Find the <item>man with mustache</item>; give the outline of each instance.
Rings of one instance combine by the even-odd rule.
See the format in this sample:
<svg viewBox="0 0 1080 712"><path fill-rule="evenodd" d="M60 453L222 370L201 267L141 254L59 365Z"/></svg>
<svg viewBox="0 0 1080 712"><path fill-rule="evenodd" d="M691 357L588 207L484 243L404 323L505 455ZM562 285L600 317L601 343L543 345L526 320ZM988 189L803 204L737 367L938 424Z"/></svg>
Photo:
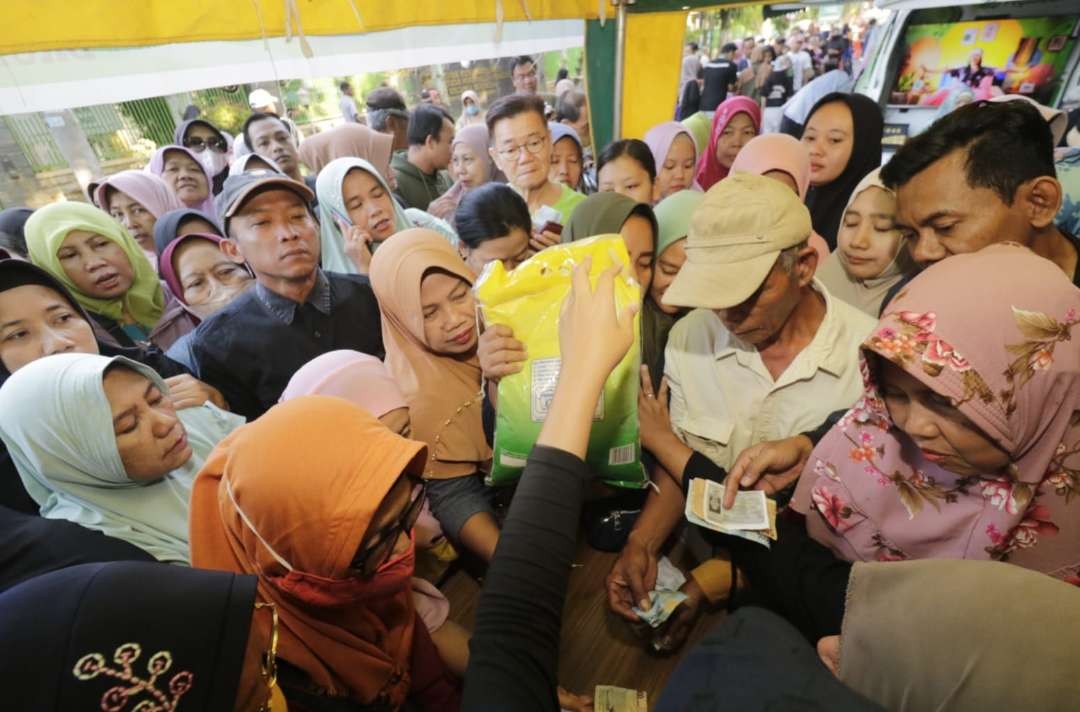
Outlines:
<svg viewBox="0 0 1080 712"><path fill-rule="evenodd" d="M320 240L318 224L310 208L313 193L302 183L269 171L256 171L228 177L215 203L227 237L220 249L236 263L247 263L255 275L256 285L201 324L192 335L190 350L197 371L226 395L232 410L253 420L276 403L292 375L304 364L327 351L349 349L384 357L378 305L366 277L325 272L320 267Z"/></svg>

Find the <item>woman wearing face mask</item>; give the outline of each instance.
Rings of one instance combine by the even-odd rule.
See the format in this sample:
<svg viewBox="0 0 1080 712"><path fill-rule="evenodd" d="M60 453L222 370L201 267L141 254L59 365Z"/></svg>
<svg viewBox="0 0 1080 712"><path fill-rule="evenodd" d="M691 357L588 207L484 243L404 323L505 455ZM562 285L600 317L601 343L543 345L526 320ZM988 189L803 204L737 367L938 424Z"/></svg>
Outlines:
<svg viewBox="0 0 1080 712"><path fill-rule="evenodd" d="M212 178L211 190L213 195L217 195L221 190L225 179L228 175L228 170L231 157L232 138L204 119L190 119L179 124L174 133L174 144L183 146L193 153L198 161Z"/></svg>
<svg viewBox="0 0 1080 712"><path fill-rule="evenodd" d="M639 203L652 205L656 175L656 165L649 147L642 141L635 139L627 139L611 143L602 151L597 161L597 176L599 191L617 193L628 197Z"/></svg>
<svg viewBox="0 0 1080 712"><path fill-rule="evenodd" d="M779 539L766 557L732 540L733 555L754 586L812 641L839 632L851 561L892 561L929 558L1000 560L1070 581L1080 570L1080 506L1075 495L1080 487L1080 426L1074 416L1080 405L1080 342L1071 336L1080 320L1080 294L1053 264L1016 245L1002 244L944 260L921 272L891 304L863 346L868 368L865 396L813 447L806 435L758 445L741 455L727 478L731 498L738 486L773 490L801 471L791 508L806 518L777 518Z"/></svg>
<svg viewBox="0 0 1080 712"><path fill-rule="evenodd" d="M452 224L454 213L463 197L471 191L493 179L495 167L488 150L489 141L487 125L481 124L467 127L458 131L452 140L451 175L455 180L454 185L444 194L430 204L427 211L431 215Z"/></svg>
<svg viewBox="0 0 1080 712"><path fill-rule="evenodd" d="M208 454L221 438L243 423L243 419L207 403L178 411L165 382L150 368L121 357L110 358L88 354L59 354L27 364L9 377L0 390L0 432L29 494L40 505L42 517L67 520L138 546L162 562L188 564L187 514L192 481Z"/></svg>
<svg viewBox="0 0 1080 712"><path fill-rule="evenodd" d="M282 402L305 396L330 396L346 400L374 416L393 432L407 438L412 434L407 402L384 363L376 357L355 351L339 350L324 354L307 363L295 373L281 397ZM463 675L468 659L468 633L460 626L448 619L450 604L446 597L428 581L414 575L411 587L415 609L427 628L447 665L459 676ZM425 501L413 531L418 555L424 554L437 560L453 560L457 555L447 540Z"/></svg>
<svg viewBox="0 0 1080 712"><path fill-rule="evenodd" d="M432 511L449 537L485 560L491 559L499 536L488 488L482 482L492 456L482 426L481 372L477 356L476 304L472 290L473 272L438 234L427 230L407 230L394 236L380 247L372 260L371 283L381 308L386 362L409 403L413 436L430 447L422 473L429 482Z"/></svg>
<svg viewBox="0 0 1080 712"><path fill-rule="evenodd" d="M101 182L95 192L96 202L128 231L151 260L151 264L156 267L156 254L154 239L154 231L157 220L168 212L182 207L165 183L158 177L143 171L129 170L113 175Z"/></svg>
<svg viewBox="0 0 1080 712"><path fill-rule="evenodd" d="M200 161L197 155L188 148L173 145L160 148L155 152L146 168L148 172L161 178L183 206L199 210L213 220L217 217L212 194L213 175Z"/></svg>
<svg viewBox="0 0 1080 712"><path fill-rule="evenodd" d="M693 178L697 162L697 147L691 134L681 123L672 121L653 127L645 136L645 142L653 155L656 172L654 185L653 202L657 203L673 194L686 189L701 190Z"/></svg>
<svg viewBox="0 0 1080 712"><path fill-rule="evenodd" d="M155 271L142 250L128 232L104 212L86 204L65 202L51 204L36 211L26 225L26 238L31 260L57 278L91 314L96 322L118 345L130 347L146 340L164 311L165 296Z"/></svg>
<svg viewBox="0 0 1080 712"><path fill-rule="evenodd" d="M485 125L485 115L480 106L479 98L476 92L471 90L466 90L460 95L463 109L455 128L459 131L469 126L478 125Z"/></svg>
<svg viewBox="0 0 1080 712"><path fill-rule="evenodd" d="M861 94L834 93L824 96L814 107L806 120L801 139L809 148L811 164L810 190L805 201L810 210L814 229L823 236L832 251L836 248L837 236L845 207L856 185L871 171L880 166L883 119L880 107L872 100Z"/></svg>
<svg viewBox="0 0 1080 712"><path fill-rule="evenodd" d="M531 256L532 252L529 242L532 225L527 204L517 192L505 184L493 183L482 186L462 199L455 215L455 224L459 235L458 252L475 275L479 276L488 263L497 260L501 261L507 270L513 269Z"/></svg>
<svg viewBox="0 0 1080 712"><path fill-rule="evenodd" d="M808 150L805 145L788 134L762 134L752 139L740 152L731 166L730 173L740 172L763 176L781 182L797 194L801 200L805 202L810 183L810 162ZM819 255L819 266L827 259L830 253L827 242L814 231L808 240L808 244L816 249Z"/></svg>
<svg viewBox="0 0 1080 712"><path fill-rule="evenodd" d="M393 433L372 416L340 398L305 396L280 404L219 444L197 479L192 495L191 532L193 563L199 567L258 575L258 600L275 604L279 615L278 678L289 704L304 709L352 709L357 705L394 711L410 700L422 709L457 710L458 692L413 605L410 587L414 558L413 527L426 495L421 478L427 458L426 446ZM265 631L270 621L259 621L257 629Z"/></svg>
<svg viewBox="0 0 1080 712"><path fill-rule="evenodd" d="M698 160L696 180L703 190L707 190L728 175L731 167L743 147L759 133L761 122L761 109L756 102L747 97L735 96L727 99L717 107L713 118L708 147Z"/></svg>
<svg viewBox="0 0 1080 712"><path fill-rule="evenodd" d="M360 158L338 158L327 165L319 174L316 185L319 207L322 268L328 271L358 274L368 274L374 248L398 232L414 227L429 227L443 235L445 241L457 243L456 233L443 221L419 209L402 209L392 196L388 183L372 164Z"/></svg>
<svg viewBox="0 0 1080 712"><path fill-rule="evenodd" d="M917 269L909 254L906 243L895 224L896 195L879 180L879 169L875 169L856 186L846 207L839 230L837 250L829 256L817 273L831 294L875 317L880 314L886 296L895 284L912 276Z"/></svg>
<svg viewBox="0 0 1080 712"><path fill-rule="evenodd" d="M574 128L566 124L549 122L548 126L551 133L552 149L552 159L549 174L549 180L556 183L560 183L576 191L585 192L582 183L582 179L584 172L584 152L581 140Z"/></svg>

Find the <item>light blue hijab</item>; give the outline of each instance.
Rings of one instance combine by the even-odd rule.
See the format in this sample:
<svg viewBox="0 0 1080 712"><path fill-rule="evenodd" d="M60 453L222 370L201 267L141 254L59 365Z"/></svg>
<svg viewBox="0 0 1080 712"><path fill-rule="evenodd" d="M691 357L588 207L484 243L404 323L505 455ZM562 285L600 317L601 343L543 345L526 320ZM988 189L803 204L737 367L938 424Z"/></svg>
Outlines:
<svg viewBox="0 0 1080 712"><path fill-rule="evenodd" d="M357 168L363 170L373 177L391 197L394 213L395 233L414 227L431 229L442 234L455 248L458 241L457 234L448 223L425 212L414 208L404 209L393 199L389 186L384 178L370 162L356 157L343 157L331 161L319 172L316 182L316 188L319 210L321 246L321 265L326 271L356 274L358 269L345 252L344 239L338 226L338 219L350 222L343 198L343 181L350 171Z"/></svg>
<svg viewBox="0 0 1080 712"><path fill-rule="evenodd" d="M177 412L185 428L193 455L184 466L151 483L139 483L128 478L117 449L112 412L103 387L104 372L111 365L121 364L148 378L164 395L170 392L161 377L150 368L122 357L111 358L92 354L60 354L39 359L17 370L0 389L0 437L5 442L25 487L46 518L67 520L138 546L163 562L190 564L188 527L189 501L193 480L211 451L224 436L244 423L243 418L207 404Z"/></svg>

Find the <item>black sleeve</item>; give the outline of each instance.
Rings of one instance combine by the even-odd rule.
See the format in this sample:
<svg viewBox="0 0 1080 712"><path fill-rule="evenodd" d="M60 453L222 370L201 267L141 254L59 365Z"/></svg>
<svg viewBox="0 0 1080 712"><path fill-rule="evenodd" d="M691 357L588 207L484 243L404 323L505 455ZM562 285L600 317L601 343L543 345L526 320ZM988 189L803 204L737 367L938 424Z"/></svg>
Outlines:
<svg viewBox="0 0 1080 712"><path fill-rule="evenodd" d="M577 525L589 473L582 459L557 449L537 445L532 451L514 497L478 605L475 629L470 645L470 660L465 679L462 709L471 712L514 712L535 711L553 712L559 709L557 702L557 672L562 610L575 549Z"/></svg>
<svg viewBox="0 0 1080 712"><path fill-rule="evenodd" d="M700 453L695 451L687 463L682 474L682 487L684 496L688 495L690 479L695 478L722 482L726 479L727 471Z"/></svg>
<svg viewBox="0 0 1080 712"><path fill-rule="evenodd" d="M190 344L190 351L195 362L201 380L217 389L228 404L231 412L244 416L249 422L260 416L266 410L261 405L256 394L242 384L234 373L230 372L226 364L221 362L210 346L212 335L202 330L208 322L204 322L193 334Z"/></svg>

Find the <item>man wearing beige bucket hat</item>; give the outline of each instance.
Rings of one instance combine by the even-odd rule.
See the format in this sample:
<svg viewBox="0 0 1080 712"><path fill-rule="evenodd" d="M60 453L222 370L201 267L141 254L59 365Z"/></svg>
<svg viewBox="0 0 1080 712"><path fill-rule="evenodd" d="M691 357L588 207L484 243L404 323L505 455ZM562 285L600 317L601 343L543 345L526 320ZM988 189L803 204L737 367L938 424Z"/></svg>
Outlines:
<svg viewBox="0 0 1080 712"><path fill-rule="evenodd" d="M812 230L809 212L791 189L773 178L735 173L711 188L691 218L686 248L687 260L663 298L665 304L696 308L672 328L665 354L665 380L655 392L647 381L643 386L642 443L677 480L699 474L703 457L727 471L742 450L759 442L787 437L818 427L832 411L848 409L863 392L858 347L876 324L871 317L832 297L814 277L818 254L807 242ZM651 495L608 581L609 602L615 611L631 619L621 602L638 600L651 589L659 549L683 515L682 493L665 476L653 477L661 487ZM705 599L715 603L726 597L731 581L730 565L712 566L707 562L692 573L684 590L697 603L687 607L692 615ZM670 424L660 417L670 391ZM681 642L662 639L662 646Z"/></svg>

